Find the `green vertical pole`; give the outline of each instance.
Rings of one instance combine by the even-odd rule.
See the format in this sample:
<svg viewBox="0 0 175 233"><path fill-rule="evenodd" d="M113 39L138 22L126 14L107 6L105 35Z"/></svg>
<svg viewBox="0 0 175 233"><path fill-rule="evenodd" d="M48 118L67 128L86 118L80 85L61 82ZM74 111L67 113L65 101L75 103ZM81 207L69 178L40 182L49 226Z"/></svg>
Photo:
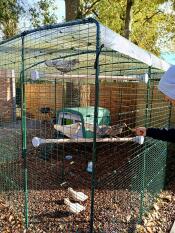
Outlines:
<svg viewBox="0 0 175 233"><path fill-rule="evenodd" d="M56 113L57 105L57 99L56 96L57 98L56 94L57 90L56 83L57 85L56 79L55 77L55 112L54 116L56 117Z"/></svg>
<svg viewBox="0 0 175 233"><path fill-rule="evenodd" d="M143 160L141 160L142 175L141 178L141 199L140 208L139 219L139 223L141 223L142 218L144 211L144 204L145 188L146 171L146 154L147 154L146 150L146 146L145 146L143 154ZM149 121L148 123L149 116L148 118L150 111L150 91L151 75L151 67L149 67L148 70L148 74L149 80L148 78L147 88L146 103L145 116L144 121L144 125L147 129Z"/></svg>
<svg viewBox="0 0 175 233"><path fill-rule="evenodd" d="M169 106L169 110L168 123L168 129L170 126L171 122L172 108L172 104L170 102Z"/></svg>
<svg viewBox="0 0 175 233"><path fill-rule="evenodd" d="M163 189L165 187L166 181L166 170L167 166L168 152L169 143L167 141L166 146L166 157L165 164L164 169L165 167L164 176L164 180ZM172 109L172 105L170 102L168 108L169 109L168 120L167 125L168 123L168 128L170 128L171 124Z"/></svg>
<svg viewBox="0 0 175 233"><path fill-rule="evenodd" d="M64 181L65 173L65 165L64 161L65 155L65 146L63 142L63 145L62 150L63 148L62 152L63 150L62 157L62 165L61 176L62 182ZM64 74L65 73L62 73L63 77L62 85L63 85L62 101L62 107L63 111L65 111L65 100L66 102L65 98L66 94L65 93L65 82L64 77L65 79ZM64 117L64 112L63 113L63 119Z"/></svg>
<svg viewBox="0 0 175 233"><path fill-rule="evenodd" d="M93 233L94 215L94 204L95 186L95 181L96 163L96 132L98 121L98 113L99 95L99 59L100 49L101 51L100 42L100 29L99 24L100 23L96 22L96 30L97 28L96 35L96 60L94 66L95 70L96 68L95 86L95 97L94 116L94 128L93 143L93 147L92 162L93 164L91 182L91 208L90 225L90 232Z"/></svg>
<svg viewBox="0 0 175 233"><path fill-rule="evenodd" d="M25 210L24 208L25 216L25 224L26 230L28 227L28 179L27 162L27 142L26 121L26 106L25 89L25 75L24 68L25 70L24 57L24 40L25 34L23 34L21 35L22 41L22 51L21 56L22 60L21 75L21 84L22 102L22 156L24 160L24 186L25 204Z"/></svg>

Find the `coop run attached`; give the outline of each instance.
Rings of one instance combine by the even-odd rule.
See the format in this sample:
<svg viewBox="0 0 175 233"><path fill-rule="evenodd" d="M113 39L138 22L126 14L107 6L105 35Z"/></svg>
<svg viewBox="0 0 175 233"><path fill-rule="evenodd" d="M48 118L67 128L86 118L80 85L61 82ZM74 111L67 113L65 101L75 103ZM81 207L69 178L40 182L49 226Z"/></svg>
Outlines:
<svg viewBox="0 0 175 233"><path fill-rule="evenodd" d="M150 209L157 194L163 189L166 169L167 143L149 138L135 137L130 129L138 126L155 127L169 127L170 106L164 102L162 95L157 89L157 84L163 72L168 69L169 65L155 56L138 47L91 18L56 25L52 25L25 32L11 39L0 44L0 176L1 199L3 196L13 207L17 214L23 216L25 227L31 229L32 232L84 232L133 232L137 223L141 222L143 214Z"/></svg>

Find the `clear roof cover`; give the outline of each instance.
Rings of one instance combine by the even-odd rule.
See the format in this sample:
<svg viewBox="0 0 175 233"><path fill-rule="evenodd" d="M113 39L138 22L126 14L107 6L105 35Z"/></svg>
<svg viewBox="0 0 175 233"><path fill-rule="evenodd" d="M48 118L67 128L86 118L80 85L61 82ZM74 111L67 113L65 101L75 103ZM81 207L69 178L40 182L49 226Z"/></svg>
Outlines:
<svg viewBox="0 0 175 233"><path fill-rule="evenodd" d="M83 21L47 26L34 30L28 31L6 42L2 42L0 45L0 52L1 56L0 63L0 69L14 69L16 73L20 72L22 61L24 61L24 70L30 75L32 71L36 71L42 74L46 73L52 76L54 74L59 75L63 73L56 67L47 66L50 60L59 61L73 61L71 60L76 59L80 62L68 72L68 74L81 76L86 75L95 75L94 63L96 59L97 29L95 21L87 19ZM154 69L159 69L162 71L166 71L170 65L154 55L140 48L126 39L99 23L100 33L100 44L104 46L100 54L100 58L99 62L100 68L100 76L109 76L124 75L123 70L125 70L125 74L129 75L133 75L141 72L142 69L144 74L150 65ZM22 38L24 36L23 46L22 44Z"/></svg>

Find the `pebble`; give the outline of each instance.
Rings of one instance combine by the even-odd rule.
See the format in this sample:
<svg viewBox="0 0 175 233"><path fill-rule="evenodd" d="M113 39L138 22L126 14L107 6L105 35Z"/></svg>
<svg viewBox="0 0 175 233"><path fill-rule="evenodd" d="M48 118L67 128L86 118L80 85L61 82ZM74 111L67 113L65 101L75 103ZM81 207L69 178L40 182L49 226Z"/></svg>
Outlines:
<svg viewBox="0 0 175 233"><path fill-rule="evenodd" d="M152 231L151 227L146 227L147 232L149 233L153 233L153 229Z"/></svg>
<svg viewBox="0 0 175 233"><path fill-rule="evenodd" d="M8 221L11 222L12 222L12 221L14 217L11 215L10 214Z"/></svg>
<svg viewBox="0 0 175 233"><path fill-rule="evenodd" d="M155 203L153 206L153 207L157 212L159 210L159 206Z"/></svg>

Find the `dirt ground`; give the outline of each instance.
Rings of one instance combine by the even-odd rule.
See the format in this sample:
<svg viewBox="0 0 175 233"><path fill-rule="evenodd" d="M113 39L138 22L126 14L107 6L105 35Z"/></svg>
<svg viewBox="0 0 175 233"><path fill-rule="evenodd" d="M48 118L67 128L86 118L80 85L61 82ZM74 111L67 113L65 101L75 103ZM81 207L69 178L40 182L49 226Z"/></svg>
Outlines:
<svg viewBox="0 0 175 233"><path fill-rule="evenodd" d="M80 148L72 145L71 150L64 148L65 154L72 154L73 160L64 160L64 170L61 158L57 153L56 158L54 153L49 157L42 159L40 151L35 150L31 150L28 159L28 166L29 178L28 182L29 188L29 228L26 232L31 233L45 233L49 232L56 233L66 233L70 232L87 233L89 232L91 205L91 174L86 172L87 163L91 158L91 146L88 146ZM137 224L138 220L140 203L140 196L136 190L131 192L128 188L131 182L132 172L127 161L133 159L128 157L127 151L134 150L134 146L132 143L126 151L123 145L117 147L120 157L115 155L117 150L112 146L106 145L98 148L98 152L96 174L97 181L94 199L94 232L102 233L131 233L135 232L162 233L169 233L175 218L175 161L174 157L175 150L172 145L170 149L170 155L168 159L166 190L162 192L155 201L154 205L143 217L141 224ZM6 199L2 197L0 203L0 232L5 233L20 233L25 232L23 214L24 194L21 190L9 190L5 193ZM84 204L86 210L75 216L68 211L64 202L64 198L69 196L67 190L68 187L72 187L76 190L84 192L89 198ZM22 188L23 181L16 172L16 179ZM17 168L20 169L23 165L23 160L18 160ZM120 167L119 171L115 170L115 163ZM11 170L16 166L13 160ZM16 202L16 209L10 204ZM148 202L152 200L148 195ZM82 153L77 156L77 151ZM64 183L61 177L64 175ZM111 152L106 155L105 151ZM62 150L61 146L57 151ZM9 201L6 200L9 195Z"/></svg>

